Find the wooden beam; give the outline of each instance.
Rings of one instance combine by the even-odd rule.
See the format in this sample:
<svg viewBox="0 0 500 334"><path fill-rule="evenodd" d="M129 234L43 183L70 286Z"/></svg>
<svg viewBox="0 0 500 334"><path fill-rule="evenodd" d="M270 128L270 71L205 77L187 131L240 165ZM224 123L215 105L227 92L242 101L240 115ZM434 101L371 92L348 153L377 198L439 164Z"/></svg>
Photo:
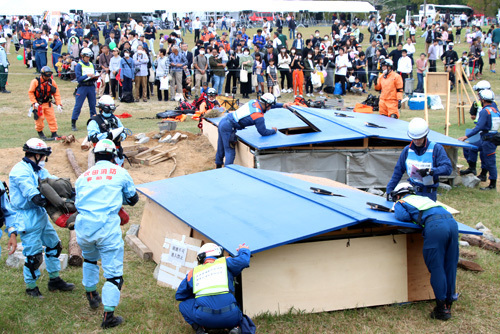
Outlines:
<svg viewBox="0 0 500 334"><path fill-rule="evenodd" d="M68 263L69 265L74 266L81 267L83 264L83 258L81 249L78 244L76 240L76 231L74 230L69 230L69 238L68 253L69 251Z"/></svg>
<svg viewBox="0 0 500 334"><path fill-rule="evenodd" d="M81 169L71 148L67 148L66 150L66 154L72 168L77 178L83 173L82 169Z"/></svg>
<svg viewBox="0 0 500 334"><path fill-rule="evenodd" d="M143 260L147 261L152 260L153 256L152 252L137 236L133 235L126 235L125 240L127 243L138 256Z"/></svg>

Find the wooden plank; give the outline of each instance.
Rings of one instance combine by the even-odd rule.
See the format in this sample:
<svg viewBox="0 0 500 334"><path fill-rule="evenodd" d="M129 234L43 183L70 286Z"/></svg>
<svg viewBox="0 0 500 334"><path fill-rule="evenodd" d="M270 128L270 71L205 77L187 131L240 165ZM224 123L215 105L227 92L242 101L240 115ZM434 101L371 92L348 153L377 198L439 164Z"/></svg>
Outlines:
<svg viewBox="0 0 500 334"><path fill-rule="evenodd" d="M250 147L239 140L236 145L236 154L234 163L241 166L250 168L254 168L255 166L255 159L254 155L251 151Z"/></svg>
<svg viewBox="0 0 500 334"><path fill-rule="evenodd" d="M202 123L203 127L202 132L209 140L210 144L212 145L215 150L217 150L218 134L218 130L217 126L216 126L210 122L204 119L203 118Z"/></svg>
<svg viewBox="0 0 500 334"><path fill-rule="evenodd" d="M285 313L291 308L307 312L319 312L403 302L407 301L406 235L396 235L393 242L393 236L384 236L350 239L350 246L346 247L347 239L307 243L291 244L253 254L250 267L242 271L243 303L244 313L251 317L263 312Z"/></svg>
<svg viewBox="0 0 500 334"><path fill-rule="evenodd" d="M177 233L183 235L189 235L191 231L190 227L159 205L148 198L146 198L146 204L144 209L139 231L138 237L153 253L153 259L156 263L160 262L162 252L163 252L164 239L168 232Z"/></svg>
<svg viewBox="0 0 500 334"><path fill-rule="evenodd" d="M83 260L82 251L80 247L77 242L76 234L76 230L69 230L69 238L68 253L69 251L68 263L70 266L74 266L81 267L83 264Z"/></svg>
<svg viewBox="0 0 500 334"><path fill-rule="evenodd" d="M66 151L67 157L69 162L72 167L77 178L83 173L82 169L81 169L71 148L67 148Z"/></svg>
<svg viewBox="0 0 500 334"><path fill-rule="evenodd" d="M423 237L419 232L414 234L406 234L406 241L407 266L408 288L408 301L416 301L434 299L434 294L430 282L430 274L425 264L422 252L423 244Z"/></svg>
<svg viewBox="0 0 500 334"><path fill-rule="evenodd" d="M149 154L153 151L163 146L164 145L159 145L152 147L145 151L140 153L134 157L137 159L147 155L148 154Z"/></svg>
<svg viewBox="0 0 500 334"><path fill-rule="evenodd" d="M152 251L136 236L134 235L126 235L125 240L127 243L138 256L143 260L148 261L152 259L153 255Z"/></svg>

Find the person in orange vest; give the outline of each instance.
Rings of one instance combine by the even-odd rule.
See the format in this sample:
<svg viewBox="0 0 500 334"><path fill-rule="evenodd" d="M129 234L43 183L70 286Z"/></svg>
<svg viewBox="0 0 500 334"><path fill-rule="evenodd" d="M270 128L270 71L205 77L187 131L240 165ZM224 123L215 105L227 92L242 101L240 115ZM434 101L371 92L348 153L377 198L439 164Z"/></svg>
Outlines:
<svg viewBox="0 0 500 334"><path fill-rule="evenodd" d="M209 88L206 95L205 99L200 103L199 107L199 111L196 112L191 118L195 120L199 120L201 115L205 114L208 111L216 107L220 107L220 105L217 99L216 100L217 93L215 89L213 88Z"/></svg>
<svg viewBox="0 0 500 334"><path fill-rule="evenodd" d="M59 89L56 83L52 78L53 73L49 66L44 66L41 70L41 75L31 81L30 87L28 92L30 100L33 106L33 111L35 122L35 128L41 140L54 140L60 136L57 134L58 126L53 107L54 99L59 112L62 112L62 103ZM44 126L44 120L47 120L48 125L51 132L51 138L46 138L43 132Z"/></svg>
<svg viewBox="0 0 500 334"><path fill-rule="evenodd" d="M381 94L379 100L379 111L381 115L387 116L393 118L399 118L399 110L401 107L401 101L403 98L403 81L401 76L393 70L393 63L391 59L386 59L381 65L383 72L379 77L375 89L381 91Z"/></svg>

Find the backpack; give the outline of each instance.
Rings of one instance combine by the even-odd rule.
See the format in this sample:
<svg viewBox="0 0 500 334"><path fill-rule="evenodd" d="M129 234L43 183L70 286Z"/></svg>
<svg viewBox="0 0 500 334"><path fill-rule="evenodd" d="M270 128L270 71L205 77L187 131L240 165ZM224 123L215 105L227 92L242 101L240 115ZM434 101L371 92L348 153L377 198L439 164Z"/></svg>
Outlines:
<svg viewBox="0 0 500 334"><path fill-rule="evenodd" d="M363 33L359 33L358 42L361 43L363 42L364 38L364 34Z"/></svg>
<svg viewBox="0 0 500 334"><path fill-rule="evenodd" d="M162 119L169 118L174 118L181 115L182 113L178 111L167 110L167 111L157 113L156 116L156 118Z"/></svg>
<svg viewBox="0 0 500 334"><path fill-rule="evenodd" d="M185 101L181 100L180 102L179 100L179 106L176 107L175 110L180 111L183 113L192 113L195 111L195 107L191 104Z"/></svg>
<svg viewBox="0 0 500 334"><path fill-rule="evenodd" d="M309 107L308 101L307 101L301 96L297 96L292 104L293 105L308 107Z"/></svg>
<svg viewBox="0 0 500 334"><path fill-rule="evenodd" d="M125 92L122 92L122 96L120 100L121 102L128 103L132 103L134 102L134 98L132 92L127 91L123 91Z"/></svg>
<svg viewBox="0 0 500 334"><path fill-rule="evenodd" d="M426 43L430 43L429 44L433 42L432 37L432 32L428 30L427 33L426 39Z"/></svg>

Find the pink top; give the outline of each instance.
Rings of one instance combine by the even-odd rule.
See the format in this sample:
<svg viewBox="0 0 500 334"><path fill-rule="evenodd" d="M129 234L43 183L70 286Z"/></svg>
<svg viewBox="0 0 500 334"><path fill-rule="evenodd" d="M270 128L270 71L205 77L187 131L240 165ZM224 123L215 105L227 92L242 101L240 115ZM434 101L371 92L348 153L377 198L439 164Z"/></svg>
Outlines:
<svg viewBox="0 0 500 334"><path fill-rule="evenodd" d="M422 60L421 58L418 58L416 62L417 68L417 73L423 73L427 66L427 59Z"/></svg>

